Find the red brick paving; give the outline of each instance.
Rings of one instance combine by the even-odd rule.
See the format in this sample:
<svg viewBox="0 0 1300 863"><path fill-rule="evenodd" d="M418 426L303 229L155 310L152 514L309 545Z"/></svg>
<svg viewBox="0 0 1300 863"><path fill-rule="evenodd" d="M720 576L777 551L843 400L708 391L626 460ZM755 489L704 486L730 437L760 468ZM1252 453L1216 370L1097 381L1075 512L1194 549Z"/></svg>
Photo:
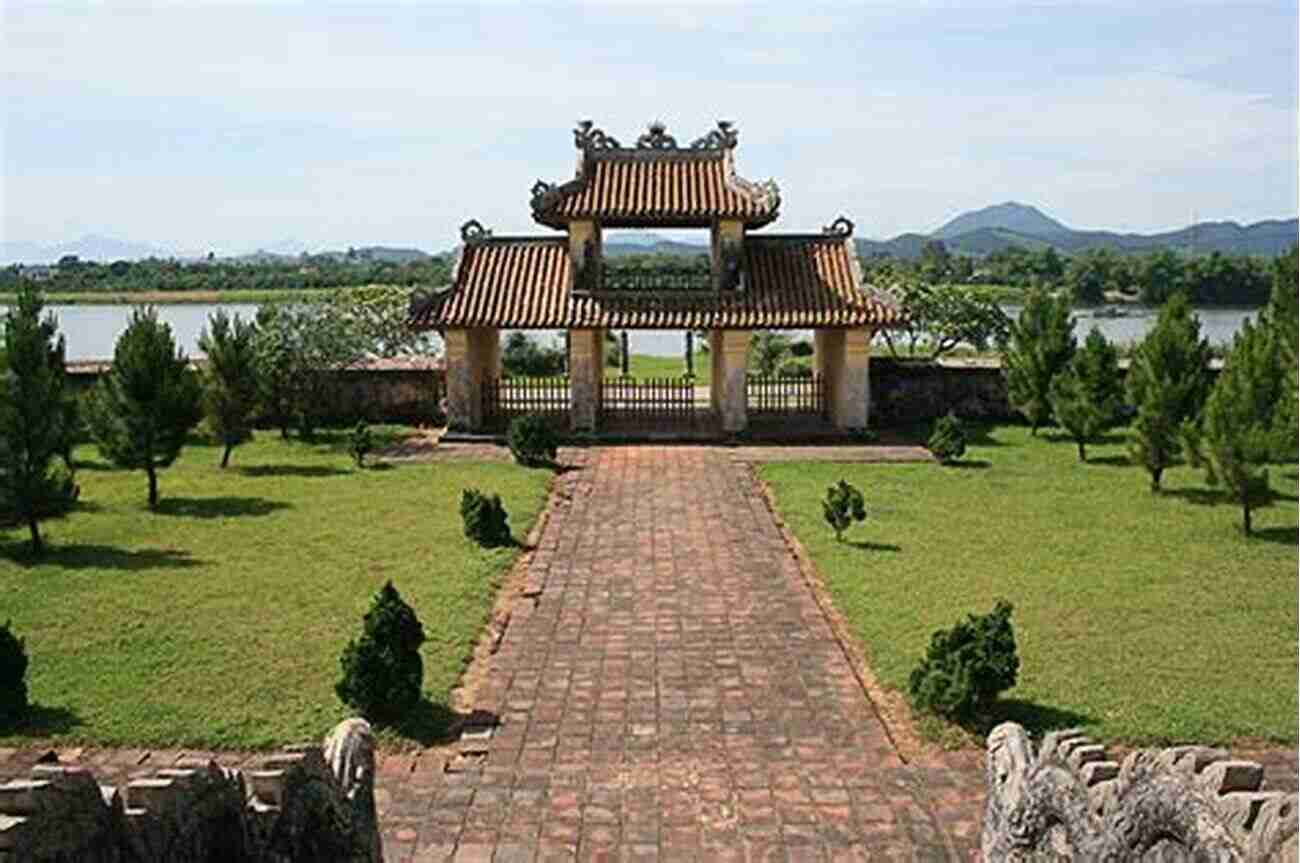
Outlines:
<svg viewBox="0 0 1300 863"><path fill-rule="evenodd" d="M982 793L982 753L963 752L907 766L899 759L807 587L760 494L733 452L725 448L670 446L565 450L561 459L578 467L561 479L566 492L550 517L529 563L528 581L541 595L516 602L507 631L473 706L500 720L484 758L445 774L444 753L388 754L379 761L377 793L387 861L713 860L717 861L976 860ZM195 754L176 751L87 750L59 754L79 757L109 784ZM1266 762L1273 787L1295 787L1295 753L1273 751L1248 754ZM0 749L0 778L25 771L38 752ZM248 756L221 754L226 764L247 764Z"/></svg>

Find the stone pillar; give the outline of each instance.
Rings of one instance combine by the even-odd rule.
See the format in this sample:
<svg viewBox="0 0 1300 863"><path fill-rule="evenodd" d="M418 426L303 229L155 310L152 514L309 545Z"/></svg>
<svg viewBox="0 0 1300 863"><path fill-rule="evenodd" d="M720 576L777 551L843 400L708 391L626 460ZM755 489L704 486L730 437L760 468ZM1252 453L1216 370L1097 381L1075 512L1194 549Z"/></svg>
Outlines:
<svg viewBox="0 0 1300 863"><path fill-rule="evenodd" d="M569 331L569 375L571 399L571 428L575 431L595 431L597 427L604 370L603 362L604 332L599 329L576 329Z"/></svg>
<svg viewBox="0 0 1300 863"><path fill-rule="evenodd" d="M713 413L720 417L721 413L721 396L723 389L722 342L722 331L712 330L708 332L710 363L710 407Z"/></svg>
<svg viewBox="0 0 1300 863"><path fill-rule="evenodd" d="M730 433L737 433L745 430L747 426L746 386L748 350L751 332L740 330L716 331L715 366L715 380L719 380L721 390L718 396L723 431Z"/></svg>
<svg viewBox="0 0 1300 863"><path fill-rule="evenodd" d="M444 340L445 348L448 428L458 431L472 431L483 427L482 395L484 378L500 376L499 331L493 328L474 329L448 329Z"/></svg>
<svg viewBox="0 0 1300 863"><path fill-rule="evenodd" d="M837 427L846 430L863 430L868 425L870 331L866 329L839 330L840 350L830 352L830 358L838 357L838 361L830 364L838 366L832 379L827 381L828 393L833 393L831 418Z"/></svg>

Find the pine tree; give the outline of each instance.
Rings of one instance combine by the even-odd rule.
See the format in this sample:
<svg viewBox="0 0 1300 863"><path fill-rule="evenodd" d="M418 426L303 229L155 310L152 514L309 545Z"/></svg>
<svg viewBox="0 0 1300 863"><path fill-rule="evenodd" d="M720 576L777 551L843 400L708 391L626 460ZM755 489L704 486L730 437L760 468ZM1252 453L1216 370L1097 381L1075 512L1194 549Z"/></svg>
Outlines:
<svg viewBox="0 0 1300 863"><path fill-rule="evenodd" d="M1118 352L1094 325L1085 341L1062 373L1053 379L1050 390L1052 408L1058 423L1068 431L1076 442L1080 461L1086 461L1086 443L1097 435L1115 424L1123 400L1123 386L1118 366Z"/></svg>
<svg viewBox="0 0 1300 863"><path fill-rule="evenodd" d="M1156 324L1134 351L1126 383L1129 400L1137 410L1130 447L1133 458L1151 474L1151 491L1159 491L1162 472L1174 463L1180 451L1180 435L1183 424L1198 415L1208 392L1210 348L1208 342L1200 337L1200 324L1184 294L1175 294L1161 308Z"/></svg>
<svg viewBox="0 0 1300 863"><path fill-rule="evenodd" d="M1007 379L1008 398L1011 406L1030 421L1032 434L1052 419L1051 380L1066 366L1075 350L1076 342L1073 332L1075 320L1071 317L1072 297L1067 291L1052 295L1037 287L1028 293L1026 303L1017 319L1010 327L1010 337L1004 351L1003 365Z"/></svg>
<svg viewBox="0 0 1300 863"><path fill-rule="evenodd" d="M1269 496L1267 471L1264 467L1274 448L1273 414L1285 383L1278 374L1277 341L1265 326L1256 326L1246 321L1235 336L1232 350L1207 399L1199 424L1188 423L1185 430L1188 454L1194 464L1205 466L1209 484L1224 486L1241 508L1243 533L1251 535L1251 508L1267 503Z"/></svg>
<svg viewBox="0 0 1300 863"><path fill-rule="evenodd" d="M159 321L155 310L149 307L133 312L129 325L116 342L112 368L101 379L88 402L88 423L103 455L119 467L144 470L148 477L148 504L151 509L158 507L157 470L169 466L181 452L186 436L202 417L202 393L200 383L183 352L177 349L169 325Z"/></svg>
<svg viewBox="0 0 1300 863"><path fill-rule="evenodd" d="M1300 337L1300 295L1298 291L1298 261L1300 250L1294 244L1288 253L1279 257L1274 264L1273 285L1269 304L1261 318L1261 325L1267 325L1276 344L1277 371L1284 387L1275 406L1272 423L1275 439L1273 457L1279 461L1290 461L1296 459L1300 440L1300 378L1300 360L1297 349L1297 342Z"/></svg>
<svg viewBox="0 0 1300 863"><path fill-rule="evenodd" d="M251 439L253 418L258 398L258 383L256 371L256 325L236 315L232 318L223 310L219 310L209 318L209 326L200 334L199 347L208 356L204 379L203 408L212 431L224 445L220 466L225 468L234 447Z"/></svg>
<svg viewBox="0 0 1300 863"><path fill-rule="evenodd" d="M57 323L52 316L43 318L44 302L39 292L29 283L24 283L18 293L16 306L4 317L0 346L0 520L24 523L29 527L33 553L40 554L44 549L38 526L40 520L65 513L76 498L76 489L69 471L50 465L67 444L66 420L69 395L65 390L63 364L54 365L50 357L63 357L63 338L57 336Z"/></svg>

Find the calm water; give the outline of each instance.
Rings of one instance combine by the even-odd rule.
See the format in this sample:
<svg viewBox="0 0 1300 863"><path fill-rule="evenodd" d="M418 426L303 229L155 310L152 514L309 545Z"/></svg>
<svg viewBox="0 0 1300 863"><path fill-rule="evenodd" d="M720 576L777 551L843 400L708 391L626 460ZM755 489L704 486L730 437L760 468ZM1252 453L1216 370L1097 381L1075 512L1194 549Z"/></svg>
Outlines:
<svg viewBox="0 0 1300 863"><path fill-rule="evenodd" d="M59 319L61 329L67 340L68 359L92 359L111 358L115 340L127 325L132 307L124 305L53 305L52 309ZM219 306L213 304L159 305L159 316L170 324L178 340L189 354L197 353L197 339L210 314ZM1095 323L1109 340L1120 342L1131 342L1140 339L1154 323L1154 313L1144 313L1122 318L1093 318L1089 311L1079 311L1076 331L1081 339ZM1203 332L1212 343L1229 343L1242 321L1255 315L1252 309L1198 309ZM629 331L631 352L661 356L678 356L684 351L684 335L682 331ZM251 304L223 304L220 308L249 317L255 314L256 306ZM1019 310L1009 305L1005 310L1014 316ZM559 334L550 334L547 338L559 338Z"/></svg>

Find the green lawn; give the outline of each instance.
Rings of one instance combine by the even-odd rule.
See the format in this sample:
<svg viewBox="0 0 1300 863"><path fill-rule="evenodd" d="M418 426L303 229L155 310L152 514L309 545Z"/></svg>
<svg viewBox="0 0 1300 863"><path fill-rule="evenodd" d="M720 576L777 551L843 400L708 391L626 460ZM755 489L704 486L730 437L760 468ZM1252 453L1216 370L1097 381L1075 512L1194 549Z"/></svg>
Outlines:
<svg viewBox="0 0 1300 863"><path fill-rule="evenodd" d="M685 373L684 355L666 356L655 356L640 354L631 354L629 358L629 375L638 378L681 378ZM694 361L694 372L697 379L707 386L709 375L709 354L697 352ZM606 367L605 376L611 378L620 376L619 366Z"/></svg>
<svg viewBox="0 0 1300 863"><path fill-rule="evenodd" d="M543 505L549 473L502 463L446 462L354 471L341 438L312 445L281 441L275 432L261 432L254 443L235 450L229 470L218 470L219 449L205 445L188 447L177 464L160 475L161 512L148 512L144 474L107 469L91 446L80 448L81 508L65 520L44 523L51 553L37 565L26 558L25 529L0 530L0 621L10 618L30 653L29 686L37 708L28 726L0 735L0 746L28 737L53 736L100 744L262 748L320 736L347 712L334 695L341 649L359 628L374 591L391 578L422 620L428 640L423 649L425 691L432 703L397 734L427 741L446 729L446 701L486 620L500 578L516 551L480 551L463 538L458 510L461 488L472 485L502 494L517 539L522 539Z"/></svg>
<svg viewBox="0 0 1300 863"><path fill-rule="evenodd" d="M1165 474L1166 493L1152 496L1145 471L1126 465L1121 435L1088 450L1093 463L1079 464L1071 441L1032 439L1026 428L998 426L967 453L967 466L783 464L765 466L760 473L774 488L781 513L815 560L840 611L862 641L874 673L887 685L901 690L933 631L971 612L987 612L999 596L1011 600L1021 663L1019 685L1005 695L1000 715L1040 729L1083 723L1105 738L1143 744L1193 740L1206 743L1248 739L1297 742L1297 476L1294 464L1270 470L1276 501L1256 514L1257 537L1247 540L1238 533L1239 510L1206 487L1201 472L1181 467ZM868 521L852 528L841 545L822 521L819 502L827 486L842 477L862 488L868 502Z"/></svg>

